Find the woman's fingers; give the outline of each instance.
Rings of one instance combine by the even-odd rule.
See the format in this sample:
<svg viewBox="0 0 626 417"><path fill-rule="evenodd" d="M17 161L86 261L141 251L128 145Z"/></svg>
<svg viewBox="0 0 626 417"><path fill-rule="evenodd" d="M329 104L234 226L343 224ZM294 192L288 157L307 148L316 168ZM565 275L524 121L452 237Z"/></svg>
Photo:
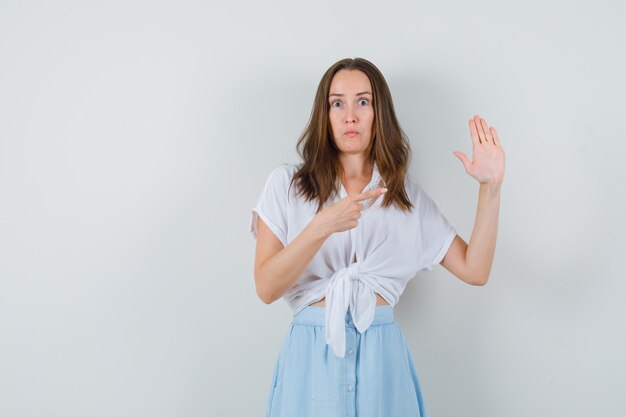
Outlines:
<svg viewBox="0 0 626 417"><path fill-rule="evenodd" d="M481 143L484 143L486 140L485 134L483 128L481 121L481 118L477 115L475 115L473 120L476 126L477 130Z"/></svg>
<svg viewBox="0 0 626 417"><path fill-rule="evenodd" d="M361 201L376 197L386 192L386 189L382 188L377 188L372 190L358 194L354 197L354 200L358 202Z"/></svg>
<svg viewBox="0 0 626 417"><path fill-rule="evenodd" d="M499 143L497 140L497 135L494 129L487 124L486 120L482 118L477 115L475 115L469 122L472 139L474 145L481 143L490 142L499 145Z"/></svg>
<svg viewBox="0 0 626 417"><path fill-rule="evenodd" d="M501 146L499 138L497 133L494 127L490 127L491 131L494 142L495 145L500 146Z"/></svg>
<svg viewBox="0 0 626 417"><path fill-rule="evenodd" d="M469 123L471 136L474 147L480 144L478 130L475 122L474 119L470 119Z"/></svg>
<svg viewBox="0 0 626 417"><path fill-rule="evenodd" d="M493 140L491 136L491 133L487 124L486 120L481 118L481 124L483 128L484 133L486 138L486 141L489 142L493 143Z"/></svg>

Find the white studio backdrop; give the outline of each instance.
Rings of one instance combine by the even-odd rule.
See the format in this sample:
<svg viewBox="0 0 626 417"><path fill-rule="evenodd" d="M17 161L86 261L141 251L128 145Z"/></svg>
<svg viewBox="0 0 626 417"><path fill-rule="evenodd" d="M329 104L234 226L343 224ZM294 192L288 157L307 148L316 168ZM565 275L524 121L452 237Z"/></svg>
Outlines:
<svg viewBox="0 0 626 417"><path fill-rule="evenodd" d="M413 146L412 172L466 241L471 238L479 187L452 152L458 149L472 157L468 121L476 113L497 129L507 156L495 261L488 285L472 288L439 267L412 280L394 311L414 355L430 417L623 416L626 333L624 250L626 178L623 171L626 55L625 6L617 1L443 2L246 2L158 1L60 2L0 0L0 417L261 416L265 409L271 374L291 313L284 300L265 306L256 295L253 275L254 241L249 234L250 212L270 171L281 163L298 162L295 144L309 117L317 82L332 63L344 57L364 57L380 67L389 84L399 119Z"/></svg>

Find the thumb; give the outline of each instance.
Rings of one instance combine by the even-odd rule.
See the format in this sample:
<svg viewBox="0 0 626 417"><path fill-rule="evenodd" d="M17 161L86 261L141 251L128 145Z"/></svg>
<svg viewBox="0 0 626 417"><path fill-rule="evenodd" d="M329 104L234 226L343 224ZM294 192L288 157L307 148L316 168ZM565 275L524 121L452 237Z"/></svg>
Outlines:
<svg viewBox="0 0 626 417"><path fill-rule="evenodd" d="M460 159L463 164L466 171L467 172L469 173L471 165L471 163L467 157L464 153L458 151L454 151L453 153L456 157Z"/></svg>

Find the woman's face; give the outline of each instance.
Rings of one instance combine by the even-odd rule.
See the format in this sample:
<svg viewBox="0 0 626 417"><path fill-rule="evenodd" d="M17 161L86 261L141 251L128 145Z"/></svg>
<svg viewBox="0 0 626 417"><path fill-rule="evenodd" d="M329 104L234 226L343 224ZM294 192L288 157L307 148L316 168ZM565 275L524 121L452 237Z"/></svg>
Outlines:
<svg viewBox="0 0 626 417"><path fill-rule="evenodd" d="M340 70L334 76L331 82L329 93L329 116L334 143L342 153L357 154L366 152L371 142L374 118L373 97L370 81L364 73L358 70Z"/></svg>

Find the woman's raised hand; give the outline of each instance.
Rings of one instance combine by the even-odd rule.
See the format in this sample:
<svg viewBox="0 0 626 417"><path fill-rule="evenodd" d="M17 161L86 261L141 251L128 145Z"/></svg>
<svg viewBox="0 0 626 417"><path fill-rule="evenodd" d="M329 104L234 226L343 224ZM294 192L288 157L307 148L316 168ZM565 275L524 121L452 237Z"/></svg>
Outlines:
<svg viewBox="0 0 626 417"><path fill-rule="evenodd" d="M499 184L503 181L505 166L505 154L495 128L489 126L485 120L477 115L469 121L469 127L471 136L473 156L471 162L465 154L459 151L452 152L463 163L466 173L482 184L486 183Z"/></svg>
<svg viewBox="0 0 626 417"><path fill-rule="evenodd" d="M358 220L361 216L361 211L365 208L361 201L377 197L385 193L387 190L383 188L377 188L369 191L360 193L353 196L348 196L334 203L327 206L318 212L314 219L318 227L330 234L345 231L353 228L358 225Z"/></svg>

